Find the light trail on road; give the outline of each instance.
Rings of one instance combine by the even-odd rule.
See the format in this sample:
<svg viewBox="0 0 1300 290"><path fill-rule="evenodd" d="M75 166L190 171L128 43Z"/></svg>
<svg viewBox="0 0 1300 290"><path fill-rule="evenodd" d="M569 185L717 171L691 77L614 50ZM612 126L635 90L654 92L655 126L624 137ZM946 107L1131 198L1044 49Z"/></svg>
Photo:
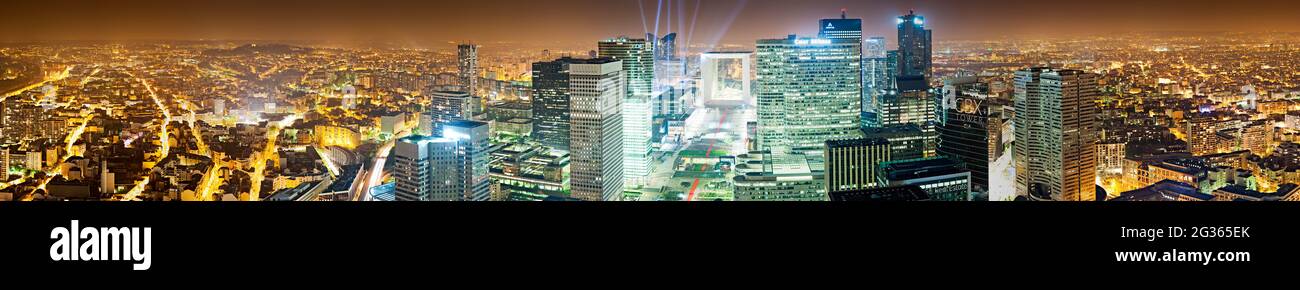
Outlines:
<svg viewBox="0 0 1300 290"><path fill-rule="evenodd" d="M397 141L408 136L412 133L408 123L407 129L401 131L379 148L376 154L375 162L369 171L369 177L364 179L359 185L354 185L353 200L355 201L370 200L369 188L382 184L382 180L384 176L383 169L389 156Z"/></svg>

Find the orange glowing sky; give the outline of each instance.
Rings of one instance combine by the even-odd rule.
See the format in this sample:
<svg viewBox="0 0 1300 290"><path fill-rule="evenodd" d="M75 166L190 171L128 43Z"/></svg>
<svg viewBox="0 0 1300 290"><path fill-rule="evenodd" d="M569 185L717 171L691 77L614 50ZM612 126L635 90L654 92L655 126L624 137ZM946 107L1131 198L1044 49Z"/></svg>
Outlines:
<svg viewBox="0 0 1300 290"><path fill-rule="evenodd" d="M642 18L652 27L659 0L642 0L643 14L637 0L485 0L463 1L437 0L223 0L27 0L4 4L5 16L0 18L0 41L66 40L211 39L254 40L334 40L357 41L378 40L421 43L460 41L537 43L583 43L606 37L644 34ZM927 17L937 39L977 39L1004 36L1048 36L1168 30L1221 31L1300 31L1300 1L1272 0L1200 1L1196 0L1052 1L1010 0L878 0L662 0L673 4L673 30L687 34L693 18L695 31L689 38L696 43L753 43L754 39L780 37L792 33L814 33L817 19L838 16L840 8L848 8L850 17L863 18L866 34L893 37L894 17L912 9Z"/></svg>

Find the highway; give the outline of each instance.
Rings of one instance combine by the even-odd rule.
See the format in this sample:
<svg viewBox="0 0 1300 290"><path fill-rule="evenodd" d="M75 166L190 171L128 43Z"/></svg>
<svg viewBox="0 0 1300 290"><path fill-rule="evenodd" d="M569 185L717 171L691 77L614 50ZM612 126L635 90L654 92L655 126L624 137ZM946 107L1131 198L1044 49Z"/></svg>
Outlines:
<svg viewBox="0 0 1300 290"><path fill-rule="evenodd" d="M372 166L368 169L364 169L357 174L362 175L367 175L369 176L353 184L353 188L351 190L353 201L369 201L374 198L370 195L369 188L376 186L381 185L384 175L383 169L392 150L395 146L397 140L407 137L411 134L411 126L404 126L408 128L399 132L393 137L382 145L377 152Z"/></svg>

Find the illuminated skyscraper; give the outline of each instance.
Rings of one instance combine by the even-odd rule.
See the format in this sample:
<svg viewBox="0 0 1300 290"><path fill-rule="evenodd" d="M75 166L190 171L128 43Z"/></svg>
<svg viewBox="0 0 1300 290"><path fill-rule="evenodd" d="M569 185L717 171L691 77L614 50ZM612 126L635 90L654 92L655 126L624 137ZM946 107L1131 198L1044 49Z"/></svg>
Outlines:
<svg viewBox="0 0 1300 290"><path fill-rule="evenodd" d="M573 197L588 201L617 200L622 194L624 182L623 173L623 157L622 119L620 111L626 93L622 61L607 58L588 59L569 63L569 94L571 102L571 128L570 132L571 150L571 188Z"/></svg>
<svg viewBox="0 0 1300 290"><path fill-rule="evenodd" d="M870 72L873 66L865 52L868 43L864 41L862 29L862 19L851 19L847 18L847 12L842 10L841 17L837 19L821 19L819 27L819 38L842 39L854 41L863 45L859 50L859 54L861 57L861 81L860 104L861 108L859 113L861 118L872 118L873 116L865 113L868 112L874 112L875 101L871 97L875 95L870 91L874 84L868 81L873 76ZM882 41L879 44L883 45L883 39L879 39Z"/></svg>
<svg viewBox="0 0 1300 290"><path fill-rule="evenodd" d="M676 42L677 33L669 33L661 38L657 39L654 47L656 60L661 60L678 59L678 54ZM654 40L655 38L652 33L650 39Z"/></svg>
<svg viewBox="0 0 1300 290"><path fill-rule="evenodd" d="M936 109L936 100L932 97L929 85L925 82L923 77L916 76L897 77L895 83L896 89L885 92L878 100L878 111L879 127L888 127L909 124L914 124L924 132L926 139L924 152L926 157L934 156L937 146L937 139L936 128L937 122Z"/></svg>
<svg viewBox="0 0 1300 290"><path fill-rule="evenodd" d="M675 86L680 89L681 82L685 80L686 74L686 64L685 59L681 57L677 44L677 33L670 33L660 38L656 39L654 34L647 34L648 39L655 40L654 55L654 69L653 92L658 93L666 91Z"/></svg>
<svg viewBox="0 0 1300 290"><path fill-rule="evenodd" d="M396 201L415 201L436 200L455 200L458 196L452 192L439 192L436 196L433 192L433 183L445 184L453 181L458 175L445 172L434 175L432 169L436 166L431 163L438 160L442 167L447 167L454 163L454 159L447 156L437 156L441 159L435 159L434 152L446 153L453 152L456 145L454 140L420 135L398 139L395 145L393 155L394 166L393 173L396 188L395 197Z"/></svg>
<svg viewBox="0 0 1300 290"><path fill-rule="evenodd" d="M652 90L653 82L653 70L655 57L654 44L644 39L633 39L625 37L602 40L598 44L598 58L611 58L623 62L627 95L629 98L635 96L649 96Z"/></svg>
<svg viewBox="0 0 1300 290"><path fill-rule="evenodd" d="M864 98L869 100L864 102L862 116L863 127L869 128L886 126L883 119L886 114L887 105L886 98L895 97L899 94L898 79L899 52L895 50L885 51L883 58L864 58L865 62L872 63L865 68L872 70L871 83L864 83L871 87Z"/></svg>
<svg viewBox="0 0 1300 290"><path fill-rule="evenodd" d="M860 138L861 82L861 42L848 39L802 38L792 35L785 39L758 40L757 44L758 74L758 148L782 152L822 151L827 140Z"/></svg>
<svg viewBox="0 0 1300 290"><path fill-rule="evenodd" d="M459 120L446 124L443 138L420 135L399 139L394 148L394 169L393 173L396 184L395 198L399 201L484 201L489 199L489 178L487 146L488 125L482 122Z"/></svg>
<svg viewBox="0 0 1300 290"><path fill-rule="evenodd" d="M461 44L457 46L458 58L458 64L459 76L461 80L461 84L466 87L464 91L468 92L472 96L478 96L477 92L478 88L478 78L479 72L477 46L472 44ZM481 100L476 104L471 109L471 115L477 115L482 111L483 105Z"/></svg>
<svg viewBox="0 0 1300 290"><path fill-rule="evenodd" d="M1098 138L1096 120L1097 113L1098 81L1097 75L1075 70L1059 70L1048 68L1031 68L1016 72L1014 103L1015 109L1014 124L1015 130L1014 153L1016 194L1040 200L1090 201L1096 199L1096 145Z"/></svg>
<svg viewBox="0 0 1300 290"><path fill-rule="evenodd" d="M582 61L567 57L548 62L539 62L532 64L532 85L533 129L531 135L532 139L554 149L565 151L569 151L570 111L569 80L569 64Z"/></svg>
<svg viewBox="0 0 1300 290"><path fill-rule="evenodd" d="M621 61L626 91L621 110L624 159L623 164L623 178L633 182L649 174L648 160L651 150L651 126L653 119L652 91L654 80L655 57L654 44L642 39L631 39L624 37L601 41L598 45L600 57Z"/></svg>
<svg viewBox="0 0 1300 290"><path fill-rule="evenodd" d="M457 171L461 172L460 187L464 188L461 200L478 201L486 201L490 199L489 158L489 127L487 123L465 120L457 120L444 125L443 137L452 139L457 141L456 155L461 161L460 167ZM436 172L443 172L435 168Z"/></svg>
<svg viewBox="0 0 1300 290"><path fill-rule="evenodd" d="M989 189L989 165L993 160L1000 142L1002 104L989 93L989 83L974 77L964 77L945 80L943 91L943 99L937 132L938 136L937 155L949 157L964 163L966 168L971 171L971 191L987 194Z"/></svg>
<svg viewBox="0 0 1300 290"><path fill-rule="evenodd" d="M862 122L864 127L878 126L879 97L883 95L885 90L891 89L889 85L894 79L894 73L890 72L890 64L886 48L886 40L882 37L873 37L864 40L863 55L863 80L864 86L862 110Z"/></svg>
<svg viewBox="0 0 1300 290"><path fill-rule="evenodd" d="M909 11L908 15L898 17L898 47L895 66L897 77L891 87L876 104L880 109L879 120L884 127L902 122L919 124L927 134L926 157L933 157L937 148L937 134L934 128L938 122L936 109L938 100L932 94L929 82L933 75L932 60L932 32L925 28L925 18Z"/></svg>
<svg viewBox="0 0 1300 290"><path fill-rule="evenodd" d="M932 36L931 31L925 28L925 18L912 13L898 17L899 67L899 76L923 76L927 78L933 77L932 60Z"/></svg>

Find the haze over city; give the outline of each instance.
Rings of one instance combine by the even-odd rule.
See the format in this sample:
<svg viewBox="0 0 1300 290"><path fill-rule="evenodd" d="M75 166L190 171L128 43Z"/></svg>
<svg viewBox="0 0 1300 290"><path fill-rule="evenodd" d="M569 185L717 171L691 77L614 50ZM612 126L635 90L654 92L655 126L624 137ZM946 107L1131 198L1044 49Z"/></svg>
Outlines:
<svg viewBox="0 0 1300 290"><path fill-rule="evenodd" d="M678 31L692 43L752 45L752 39L779 37L786 33L814 33L816 28L806 23L847 8L850 16L863 19L866 35L885 35L894 41L890 28L895 16L915 9L935 20L927 25L945 33L936 35L937 40L964 40L1009 37L1028 37L1108 34L1116 32L1183 31L1300 32L1300 2L1281 0L1216 1L1143 0L1119 1L1112 0L1063 2L1020 0L951 1L745 0L573 0L517 1L508 0L456 1L377 0L373 1L308 0L256 1L252 0L200 1L131 0L121 1L53 0L49 1L17 1L6 4L7 17L0 18L0 41L67 40L282 40L373 42L387 41L416 45L437 45L452 41L503 42L535 44L574 44L597 38L654 30L657 10L662 12L659 30Z"/></svg>

